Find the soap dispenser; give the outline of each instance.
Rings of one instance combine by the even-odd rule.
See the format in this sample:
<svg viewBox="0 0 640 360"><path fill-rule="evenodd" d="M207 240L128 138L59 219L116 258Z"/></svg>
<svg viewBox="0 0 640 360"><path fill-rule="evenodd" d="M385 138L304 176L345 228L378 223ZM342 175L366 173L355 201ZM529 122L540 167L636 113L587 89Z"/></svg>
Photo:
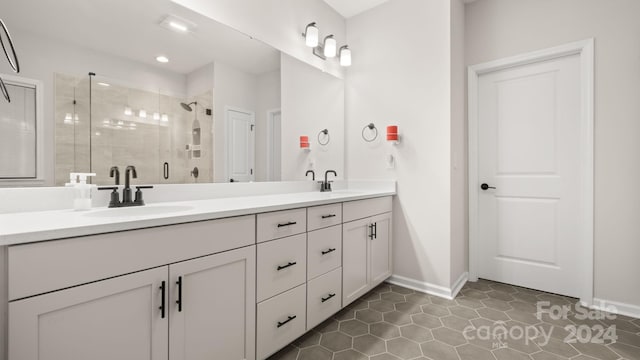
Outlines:
<svg viewBox="0 0 640 360"><path fill-rule="evenodd" d="M70 173L70 182L65 185L68 187L72 187L75 189L74 208L76 210L87 210L91 209L92 205L91 194L91 189L96 185L87 184L87 178L97 175L94 173Z"/></svg>

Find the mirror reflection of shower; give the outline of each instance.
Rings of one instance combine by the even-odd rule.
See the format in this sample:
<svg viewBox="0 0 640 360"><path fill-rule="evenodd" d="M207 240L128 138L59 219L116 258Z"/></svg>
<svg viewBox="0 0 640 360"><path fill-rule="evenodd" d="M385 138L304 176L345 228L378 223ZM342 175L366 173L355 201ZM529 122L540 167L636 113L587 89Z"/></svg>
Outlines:
<svg viewBox="0 0 640 360"><path fill-rule="evenodd" d="M201 127L197 117L197 103L198 102L194 101L190 103L180 103L183 109L187 111L192 112L194 108L191 107L192 105L196 108L194 120L192 124L192 143L187 146L191 158L201 158L201 148L200 150L201 142Z"/></svg>

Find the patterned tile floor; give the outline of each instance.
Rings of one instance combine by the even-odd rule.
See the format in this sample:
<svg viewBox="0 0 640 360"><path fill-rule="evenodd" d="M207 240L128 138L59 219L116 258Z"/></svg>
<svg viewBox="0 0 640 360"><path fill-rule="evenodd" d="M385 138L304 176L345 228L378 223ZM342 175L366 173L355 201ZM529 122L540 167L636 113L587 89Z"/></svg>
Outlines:
<svg viewBox="0 0 640 360"><path fill-rule="evenodd" d="M484 280L467 283L455 300L448 300L385 283L379 286L294 342L268 360L384 360L411 359L454 360L556 360L561 359L584 360L640 359L640 319L618 316L614 319L601 318L607 313L589 312L601 319L584 319L573 305L576 299ZM566 343L567 337L580 340L606 339L602 345L591 341ZM617 342L606 340L615 327ZM544 301L544 311L538 314L537 303ZM572 309L563 316L562 305Z"/></svg>

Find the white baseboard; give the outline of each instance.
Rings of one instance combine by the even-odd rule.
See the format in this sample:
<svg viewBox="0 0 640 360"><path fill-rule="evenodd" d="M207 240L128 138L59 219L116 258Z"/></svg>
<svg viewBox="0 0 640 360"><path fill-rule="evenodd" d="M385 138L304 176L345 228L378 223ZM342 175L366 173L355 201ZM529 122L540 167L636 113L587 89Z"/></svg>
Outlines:
<svg viewBox="0 0 640 360"><path fill-rule="evenodd" d="M640 318L640 306L624 303L597 298L594 298L591 308L605 311L613 313L632 317L636 318Z"/></svg>
<svg viewBox="0 0 640 360"><path fill-rule="evenodd" d="M464 272L458 279L451 288L405 277L397 275L393 275L388 279L386 281L392 284L405 287L411 289L451 300L457 295L467 281L468 277L468 273Z"/></svg>

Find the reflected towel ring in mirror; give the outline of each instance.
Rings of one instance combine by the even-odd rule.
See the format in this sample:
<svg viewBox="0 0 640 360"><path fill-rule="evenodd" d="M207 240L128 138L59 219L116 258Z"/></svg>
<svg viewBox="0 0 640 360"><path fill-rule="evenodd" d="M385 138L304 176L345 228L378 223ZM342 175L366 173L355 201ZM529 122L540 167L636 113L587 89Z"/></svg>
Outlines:
<svg viewBox="0 0 640 360"><path fill-rule="evenodd" d="M326 146L330 141L330 136L327 128L323 130L321 130L318 135L318 143L323 146ZM324 137L326 140L322 141L322 136L324 133Z"/></svg>
<svg viewBox="0 0 640 360"><path fill-rule="evenodd" d="M2 78L0 78L0 90L2 93L7 102L9 102L10 104L11 100L8 91Z"/></svg>
<svg viewBox="0 0 640 360"><path fill-rule="evenodd" d="M372 142L377 139L378 135L378 131L374 124L372 123L371 123L363 127L362 134L362 138L367 142ZM365 132L367 129L371 130L374 132L373 136L368 138L365 136Z"/></svg>
<svg viewBox="0 0 640 360"><path fill-rule="evenodd" d="M5 55L8 61L14 72L19 73L20 71L20 67L14 45L5 23L0 19L0 26L2 29L2 33L0 33L0 43L3 49ZM3 37L6 38L12 54L11 57L4 40Z"/></svg>

